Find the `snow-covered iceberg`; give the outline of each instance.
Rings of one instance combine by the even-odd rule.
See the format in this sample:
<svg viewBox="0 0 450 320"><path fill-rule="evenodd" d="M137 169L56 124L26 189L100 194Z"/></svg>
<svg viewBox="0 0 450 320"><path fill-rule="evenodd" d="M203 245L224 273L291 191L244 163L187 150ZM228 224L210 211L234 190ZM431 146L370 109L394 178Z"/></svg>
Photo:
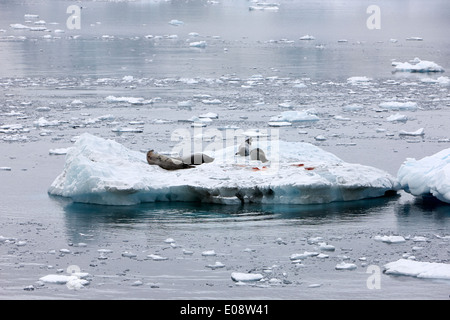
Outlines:
<svg viewBox="0 0 450 320"><path fill-rule="evenodd" d="M419 278L434 279L446 280L450 280L450 264L431 262L422 262L404 259L400 259L396 261L388 263L384 266L386 274L397 275L402 275L411 276Z"/></svg>
<svg viewBox="0 0 450 320"><path fill-rule="evenodd" d="M261 141L256 146L263 147L270 162L263 163L240 156L235 155L237 147L231 146L209 153L215 160L190 169L167 171L157 166L148 164L144 153L131 150L112 140L107 140L85 133L79 137L73 147L69 149L63 171L54 181L49 188L49 194L71 198L74 202L79 202L109 205L131 205L146 202L169 201L189 201L225 204L258 203L285 204L309 204L356 200L383 196L400 189L396 178L381 170L359 164L346 163L334 155L308 143L272 141L264 147Z"/></svg>
<svg viewBox="0 0 450 320"><path fill-rule="evenodd" d="M431 195L444 202L450 203L450 147L437 153L419 160L409 158L403 163L398 172L397 175L398 180L404 190L416 196L429 196Z"/></svg>

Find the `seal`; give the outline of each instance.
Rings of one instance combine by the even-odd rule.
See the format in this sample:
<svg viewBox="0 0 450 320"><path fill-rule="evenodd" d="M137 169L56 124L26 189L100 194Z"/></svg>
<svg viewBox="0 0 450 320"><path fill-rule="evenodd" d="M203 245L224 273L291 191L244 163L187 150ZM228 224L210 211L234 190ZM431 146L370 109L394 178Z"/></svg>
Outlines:
<svg viewBox="0 0 450 320"><path fill-rule="evenodd" d="M250 150L252 139L253 138L249 137L240 145L237 153L235 154L238 155L243 156L247 156L250 154Z"/></svg>
<svg viewBox="0 0 450 320"><path fill-rule="evenodd" d="M196 153L180 158L180 159L184 164L193 165L199 165L205 163L209 163L214 161L214 158L202 153Z"/></svg>
<svg viewBox="0 0 450 320"><path fill-rule="evenodd" d="M194 168L194 166L184 163L179 159L174 159L157 153L152 150L151 150L147 152L147 162L151 165L157 165L162 168L168 170L172 170L185 169Z"/></svg>
<svg viewBox="0 0 450 320"><path fill-rule="evenodd" d="M253 160L259 160L264 163L269 161L266 157L265 153L264 152L261 148L255 148L250 151L250 159Z"/></svg>

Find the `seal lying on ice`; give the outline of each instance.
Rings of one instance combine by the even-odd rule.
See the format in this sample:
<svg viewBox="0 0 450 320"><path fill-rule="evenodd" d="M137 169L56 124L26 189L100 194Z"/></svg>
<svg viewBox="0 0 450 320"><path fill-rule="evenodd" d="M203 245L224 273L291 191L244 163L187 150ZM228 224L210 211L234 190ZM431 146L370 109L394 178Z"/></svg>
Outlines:
<svg viewBox="0 0 450 320"><path fill-rule="evenodd" d="M194 165L199 165L205 163L209 163L214 161L214 158L208 156L202 153L197 153L180 158L171 158L157 153L153 150L147 151L147 162L151 165L157 165L164 169L169 170L173 170L194 168Z"/></svg>
<svg viewBox="0 0 450 320"><path fill-rule="evenodd" d="M196 153L180 158L176 158L182 161L184 163L190 165L199 165L205 163L209 163L214 161L214 158L202 153Z"/></svg>
<svg viewBox="0 0 450 320"><path fill-rule="evenodd" d="M253 160L259 160L264 163L269 161L266 157L265 153L264 152L261 148L255 148L250 151L250 159Z"/></svg>
<svg viewBox="0 0 450 320"><path fill-rule="evenodd" d="M252 141L252 139L253 138L249 137L240 145L237 153L235 154L237 155L244 156L248 156L250 153L250 149Z"/></svg>
<svg viewBox="0 0 450 320"><path fill-rule="evenodd" d="M185 169L194 168L194 166L185 163L184 164L182 160L178 159L174 159L157 153L152 150L151 150L147 152L147 162L151 165L157 165L164 169L168 170L172 170Z"/></svg>

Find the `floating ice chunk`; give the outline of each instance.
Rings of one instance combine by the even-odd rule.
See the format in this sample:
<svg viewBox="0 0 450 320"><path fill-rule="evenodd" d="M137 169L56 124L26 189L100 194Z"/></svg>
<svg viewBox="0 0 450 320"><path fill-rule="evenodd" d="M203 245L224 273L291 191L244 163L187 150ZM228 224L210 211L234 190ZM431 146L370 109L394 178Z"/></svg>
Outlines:
<svg viewBox="0 0 450 320"><path fill-rule="evenodd" d="M34 124L35 126L40 127L56 126L60 125L60 122L57 120L49 121L42 117L35 121Z"/></svg>
<svg viewBox="0 0 450 320"><path fill-rule="evenodd" d="M115 103L125 102L134 105L142 105L152 103L152 101L150 100L145 100L144 98L138 97L121 97L109 96L104 99L108 102Z"/></svg>
<svg viewBox="0 0 450 320"><path fill-rule="evenodd" d="M207 265L206 267L214 270L216 269L223 268L226 266L221 262L217 261L213 264Z"/></svg>
<svg viewBox="0 0 450 320"><path fill-rule="evenodd" d="M71 280L78 279L78 277L74 276L64 275L52 274L41 277L39 280L46 283L61 284L65 284L69 281Z"/></svg>
<svg viewBox="0 0 450 320"><path fill-rule="evenodd" d="M318 121L319 117L313 113L316 111L312 109L307 109L309 110L299 111L286 111L281 113L280 115L270 118L270 121L273 122L277 121L284 122L291 122L312 121Z"/></svg>
<svg viewBox="0 0 450 320"><path fill-rule="evenodd" d="M158 255L154 254L150 254L148 255L147 256L147 257L155 261L160 261L169 260L167 259L169 258Z"/></svg>
<svg viewBox="0 0 450 320"><path fill-rule="evenodd" d="M399 132L399 135L404 136L422 136L426 133L424 133L424 128L421 128L415 131L409 132L411 131L405 131L403 130Z"/></svg>
<svg viewBox="0 0 450 320"><path fill-rule="evenodd" d="M205 41L195 41L197 42L193 42L189 43L190 48L191 47L200 48L206 48L207 44L207 42Z"/></svg>
<svg viewBox="0 0 450 320"><path fill-rule="evenodd" d="M13 29L19 29L17 30L23 29L21 30L26 29L30 29L30 27L22 24L10 24L10 27Z"/></svg>
<svg viewBox="0 0 450 320"><path fill-rule="evenodd" d="M206 250L208 251L203 251L202 254L202 256L216 256L216 252L213 250Z"/></svg>
<svg viewBox="0 0 450 320"><path fill-rule="evenodd" d="M50 149L49 152L50 155L66 155L68 151L71 148L59 148L57 149Z"/></svg>
<svg viewBox="0 0 450 320"><path fill-rule="evenodd" d="M193 102L190 100L185 100L187 101L182 101L178 102L177 106L179 107L183 107L183 108L185 107L190 108L194 106Z"/></svg>
<svg viewBox="0 0 450 320"><path fill-rule="evenodd" d="M234 272L231 274L231 278L233 281L240 282L245 282L260 281L262 278L263 280L263 275L258 273L246 273L238 272Z"/></svg>
<svg viewBox="0 0 450 320"><path fill-rule="evenodd" d="M211 105L217 105L222 103L222 101L218 99L206 99L202 100L203 105L204 104Z"/></svg>
<svg viewBox="0 0 450 320"><path fill-rule="evenodd" d="M119 133L142 133L143 131L143 129L142 128L124 127L119 127L111 129L112 132Z"/></svg>
<svg viewBox="0 0 450 320"><path fill-rule="evenodd" d="M365 76L354 76L356 77L351 77L347 79L347 82L350 84L354 85L365 84L369 83L372 79Z"/></svg>
<svg viewBox="0 0 450 320"><path fill-rule="evenodd" d="M384 109L397 110L410 110L412 111L417 109L417 103L415 102L410 102L412 101L406 102L391 101L387 102L384 102L379 104L380 108Z"/></svg>
<svg viewBox="0 0 450 320"><path fill-rule="evenodd" d="M406 191L416 196L426 196L431 195L444 202L450 203L450 149L445 149L437 153L419 160L408 158L402 165L398 171L397 176L402 188Z"/></svg>
<svg viewBox="0 0 450 320"><path fill-rule="evenodd" d="M184 22L176 19L173 19L169 21L169 24L175 26L179 26L184 24Z"/></svg>
<svg viewBox="0 0 450 320"><path fill-rule="evenodd" d="M0 167L0 171L10 171L13 169L10 167Z"/></svg>
<svg viewBox="0 0 450 320"><path fill-rule="evenodd" d="M336 270L355 270L357 268L356 264L350 263L342 262L338 264L335 267Z"/></svg>
<svg viewBox="0 0 450 320"><path fill-rule="evenodd" d="M209 112L208 113L199 115L199 118L205 118L214 119L218 119L218 115L217 113Z"/></svg>
<svg viewBox="0 0 450 320"><path fill-rule="evenodd" d="M407 259L400 259L396 261L388 263L384 266L386 274L411 276L414 277L428 279L437 279L450 280L450 264L430 262L423 262L415 261Z"/></svg>
<svg viewBox="0 0 450 320"><path fill-rule="evenodd" d="M406 241L404 237L400 236L393 236L395 235L388 236L386 235L382 236L378 235L374 237L374 240L383 242L388 243L402 243Z"/></svg>
<svg viewBox="0 0 450 320"><path fill-rule="evenodd" d="M325 243L319 243L319 249L325 251L335 251L335 247L332 245Z"/></svg>
<svg viewBox="0 0 450 320"><path fill-rule="evenodd" d="M211 203L276 203L297 204L326 203L336 201L344 201L383 196L386 192L398 190L399 186L395 178L381 170L363 165L346 163L332 154L310 144L278 141L276 146L266 144L264 148L268 160L277 159L277 165L270 165L264 170L257 172L253 169L254 165L246 165L244 157L235 156L236 150L235 146L207 153L216 160L191 169L185 170L168 171L156 166L147 165L145 153L133 151L114 141L99 138L86 133L79 137L67 154L63 172L57 177L48 190L50 194L68 197L77 202L117 205L130 205L144 202L167 201L191 201ZM258 146L264 146L262 140Z"/></svg>
<svg viewBox="0 0 450 320"><path fill-rule="evenodd" d="M302 40L315 40L315 37L311 35L306 35L304 36L303 36L299 39Z"/></svg>
<svg viewBox="0 0 450 320"><path fill-rule="evenodd" d="M395 68L395 71L402 72L411 72L415 73L417 72L421 73L436 72L444 72L444 69L439 65L434 62L430 61L421 60L417 58L415 59L413 63L405 62L401 63L395 62L393 64Z"/></svg>
<svg viewBox="0 0 450 320"><path fill-rule="evenodd" d="M412 36L414 37L409 37L405 39L408 41L423 41L423 38L422 37Z"/></svg>
<svg viewBox="0 0 450 320"><path fill-rule="evenodd" d="M406 115L402 115L398 113L395 114L390 116L389 117L385 119L390 122L405 122L409 119L408 118Z"/></svg>
<svg viewBox="0 0 450 320"><path fill-rule="evenodd" d="M273 122L268 122L268 125L271 127L281 127L292 126L292 123L291 122L275 121L271 121Z"/></svg>

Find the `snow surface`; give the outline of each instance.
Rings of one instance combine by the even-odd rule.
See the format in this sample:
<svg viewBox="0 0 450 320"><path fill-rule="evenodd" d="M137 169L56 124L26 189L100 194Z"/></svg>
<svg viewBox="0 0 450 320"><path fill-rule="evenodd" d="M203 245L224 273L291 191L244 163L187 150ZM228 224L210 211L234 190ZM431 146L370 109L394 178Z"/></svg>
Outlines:
<svg viewBox="0 0 450 320"><path fill-rule="evenodd" d="M445 202L450 203L450 148L441 151L433 155L424 158L420 160L410 158L405 161L400 168L397 174L397 176L402 188L406 191L416 196L423 196L432 195L438 199Z"/></svg>
<svg viewBox="0 0 450 320"><path fill-rule="evenodd" d="M356 200L384 196L387 191L398 190L400 186L396 178L381 170L359 164L346 163L334 155L308 143L277 141L255 145L263 148L270 163L264 163L235 155L237 146L231 146L217 151L205 152L216 159L211 163L204 164L191 169L167 171L157 166L148 165L145 154L131 150L112 140L107 140L85 133L78 138L73 147L68 150L63 171L49 187L48 194L68 197L77 202L91 203L107 205L130 205L146 202L169 201L190 201L225 204L258 203L285 204L309 204Z"/></svg>

